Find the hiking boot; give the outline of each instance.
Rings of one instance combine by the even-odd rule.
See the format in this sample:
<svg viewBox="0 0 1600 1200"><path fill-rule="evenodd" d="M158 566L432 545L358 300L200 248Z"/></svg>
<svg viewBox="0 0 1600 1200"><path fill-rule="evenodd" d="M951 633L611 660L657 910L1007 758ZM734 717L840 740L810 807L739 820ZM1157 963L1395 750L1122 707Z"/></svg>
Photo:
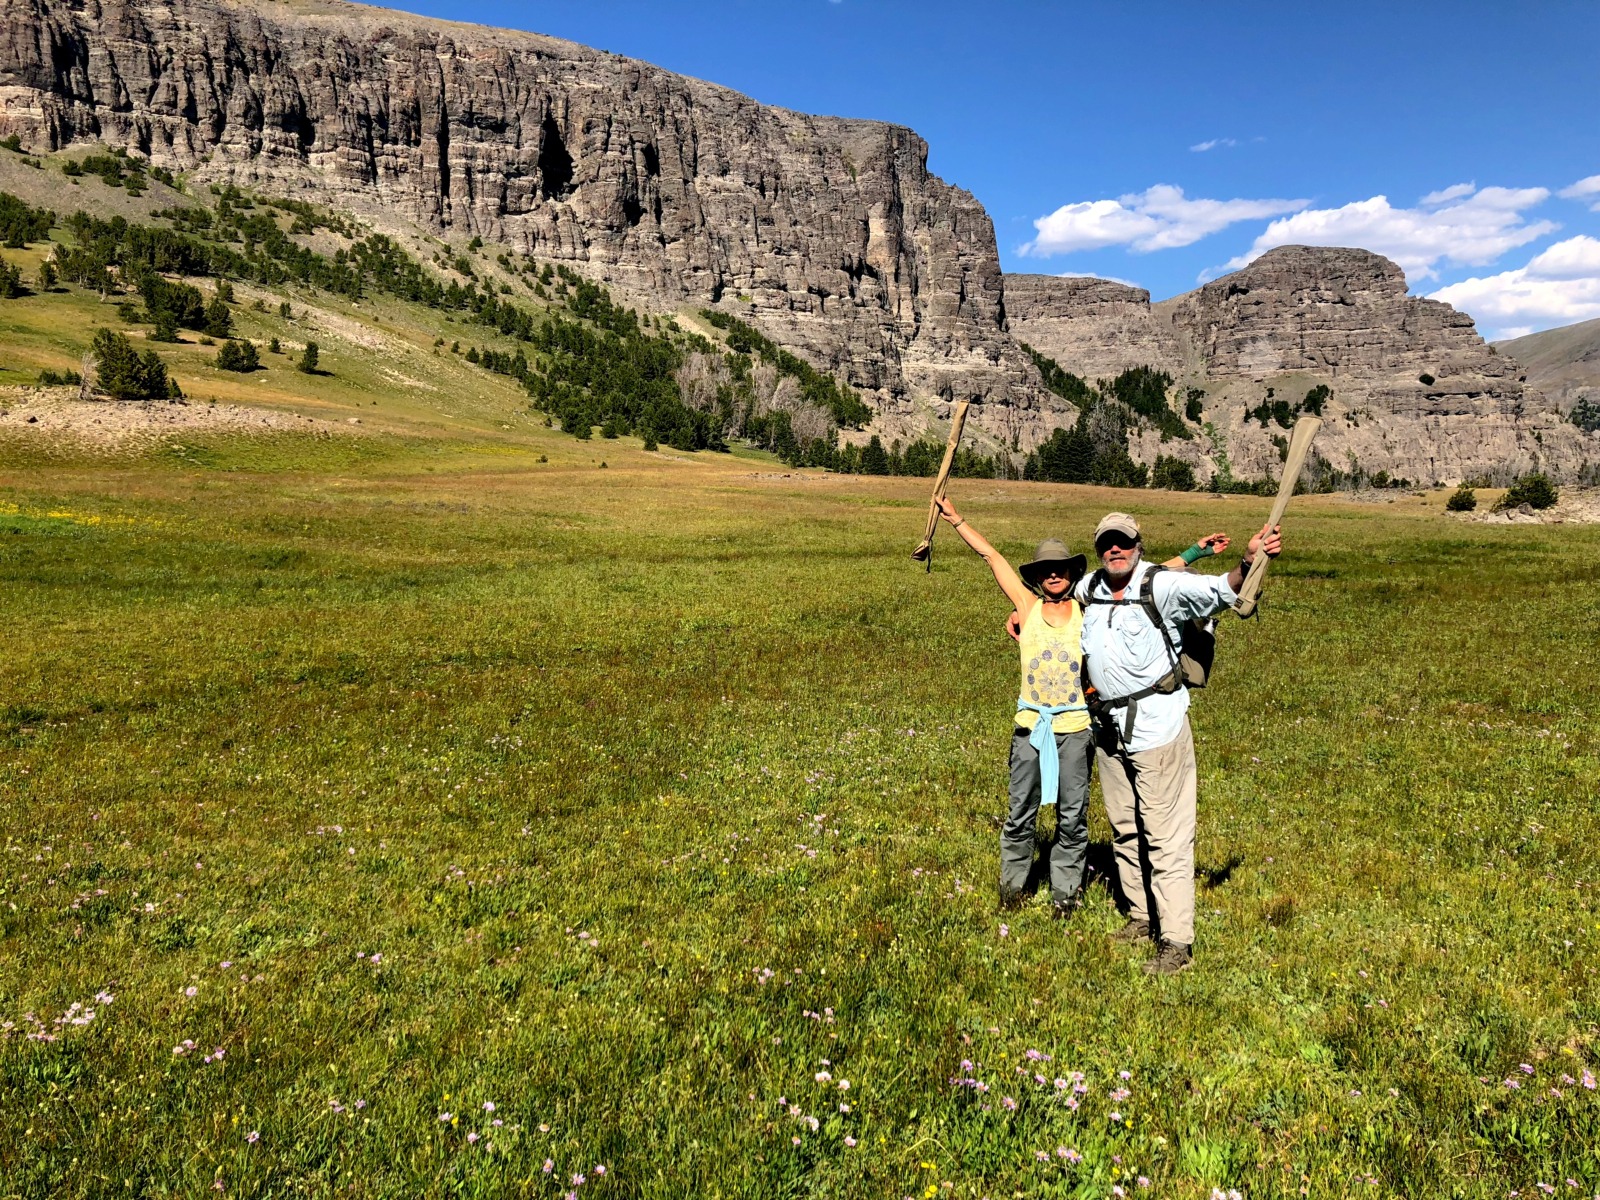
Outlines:
<svg viewBox="0 0 1600 1200"><path fill-rule="evenodd" d="M1145 973L1155 975L1168 975L1175 974L1189 967L1192 961L1191 947L1185 945L1162 941L1158 954L1144 965Z"/></svg>
<svg viewBox="0 0 1600 1200"><path fill-rule="evenodd" d="M1071 919L1083 905L1083 894L1081 889L1067 896L1053 898L1051 906L1051 916L1053 920L1063 921Z"/></svg>
<svg viewBox="0 0 1600 1200"><path fill-rule="evenodd" d="M1013 911L1022 908L1028 898L1026 891L1009 889L1002 886L999 890L998 899L998 906L1001 912Z"/></svg>
<svg viewBox="0 0 1600 1200"><path fill-rule="evenodd" d="M1131 944L1150 939L1151 935L1151 927L1149 921L1142 921L1130 918L1121 928L1111 935L1111 942L1118 944Z"/></svg>

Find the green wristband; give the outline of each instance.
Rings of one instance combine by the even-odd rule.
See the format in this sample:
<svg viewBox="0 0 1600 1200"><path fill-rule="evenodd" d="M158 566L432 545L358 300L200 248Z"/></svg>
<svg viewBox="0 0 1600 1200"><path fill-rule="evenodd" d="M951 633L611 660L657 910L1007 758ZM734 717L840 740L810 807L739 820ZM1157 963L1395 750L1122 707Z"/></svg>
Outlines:
<svg viewBox="0 0 1600 1200"><path fill-rule="evenodd" d="M1210 556L1213 552L1197 543L1182 552L1180 556L1186 565L1190 565L1202 558Z"/></svg>

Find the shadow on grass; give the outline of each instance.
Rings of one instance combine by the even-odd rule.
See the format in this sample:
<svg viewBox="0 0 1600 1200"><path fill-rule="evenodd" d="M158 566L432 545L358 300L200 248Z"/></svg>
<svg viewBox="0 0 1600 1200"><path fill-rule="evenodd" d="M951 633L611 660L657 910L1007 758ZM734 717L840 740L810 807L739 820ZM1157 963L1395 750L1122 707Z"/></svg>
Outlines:
<svg viewBox="0 0 1600 1200"><path fill-rule="evenodd" d="M1211 890L1223 886L1231 880L1234 871L1245 862L1244 856L1238 853L1232 853L1221 865L1211 866L1197 863L1196 876L1205 890Z"/></svg>

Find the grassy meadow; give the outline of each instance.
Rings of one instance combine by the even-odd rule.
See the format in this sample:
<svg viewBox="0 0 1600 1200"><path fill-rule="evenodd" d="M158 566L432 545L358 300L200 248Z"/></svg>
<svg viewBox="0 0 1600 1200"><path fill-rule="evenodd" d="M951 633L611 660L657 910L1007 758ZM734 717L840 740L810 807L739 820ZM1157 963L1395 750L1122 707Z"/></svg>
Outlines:
<svg viewBox="0 0 1600 1200"><path fill-rule="evenodd" d="M1194 704L1202 766L1196 965L1171 980L1141 974L1145 951L1107 943L1120 919L1104 886L1070 925L1049 921L1046 899L1001 916L994 896L1015 663L998 591L945 530L929 576L908 561L923 520L927 481L809 476L726 456L643 453L629 441L581 444L535 428L520 442L370 439L383 453L352 454L323 439L200 437L116 462L0 457L0 837L0 1196L1065 1197L1531 1196L1600 1194L1597 739L1600 529L1459 524L1428 504L1300 500L1259 620L1225 623L1214 684ZM1052 532L1080 545L1103 510L1133 505L1163 556L1216 527L1246 537L1266 501L958 480L964 512L1014 556ZM1095 811L1093 862L1109 867L1108 828Z"/></svg>

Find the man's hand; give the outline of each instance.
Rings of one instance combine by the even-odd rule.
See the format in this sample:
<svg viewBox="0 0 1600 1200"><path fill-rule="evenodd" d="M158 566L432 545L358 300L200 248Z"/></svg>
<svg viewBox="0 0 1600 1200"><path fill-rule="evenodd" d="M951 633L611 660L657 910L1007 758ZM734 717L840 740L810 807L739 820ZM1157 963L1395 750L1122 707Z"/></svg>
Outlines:
<svg viewBox="0 0 1600 1200"><path fill-rule="evenodd" d="M1253 559L1258 551L1266 553L1269 558L1276 558L1282 551L1281 526L1264 525L1259 533L1250 539L1246 556L1247 559Z"/></svg>
<svg viewBox="0 0 1600 1200"><path fill-rule="evenodd" d="M938 509L940 516L946 521L954 526L962 520L954 505L947 496L935 497L934 502Z"/></svg>
<svg viewBox="0 0 1600 1200"><path fill-rule="evenodd" d="M1010 638L1014 641L1020 641L1020 632L1022 621L1019 612L1014 609L1006 620L1006 630Z"/></svg>
<svg viewBox="0 0 1600 1200"><path fill-rule="evenodd" d="M1219 532L1199 538L1197 544L1204 549L1208 550L1210 554L1217 555L1226 551L1231 543L1229 535Z"/></svg>

